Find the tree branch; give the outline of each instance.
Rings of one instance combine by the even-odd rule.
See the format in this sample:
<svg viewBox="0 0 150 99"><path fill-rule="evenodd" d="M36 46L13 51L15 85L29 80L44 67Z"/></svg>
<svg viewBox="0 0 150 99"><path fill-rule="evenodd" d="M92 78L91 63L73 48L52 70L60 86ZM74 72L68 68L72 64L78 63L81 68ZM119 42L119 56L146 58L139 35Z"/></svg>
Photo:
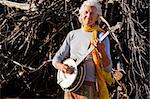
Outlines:
<svg viewBox="0 0 150 99"><path fill-rule="evenodd" d="M35 4L32 3L31 5L26 3L18 3L6 0L4 1L5 0L0 0L0 4L5 5L9 7L13 7L18 8L22 10L28 10L35 11L36 9L36 8Z"/></svg>

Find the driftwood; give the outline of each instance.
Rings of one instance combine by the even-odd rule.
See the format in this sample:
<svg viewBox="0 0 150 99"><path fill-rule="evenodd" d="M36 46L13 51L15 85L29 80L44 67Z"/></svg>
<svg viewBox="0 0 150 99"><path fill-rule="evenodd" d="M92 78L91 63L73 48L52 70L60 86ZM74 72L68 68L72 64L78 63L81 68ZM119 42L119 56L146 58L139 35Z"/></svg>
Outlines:
<svg viewBox="0 0 150 99"><path fill-rule="evenodd" d="M12 2L7 0L1 0L0 3L3 5L7 5L9 7L13 7L18 8L22 10L29 10L30 8L29 4L21 3Z"/></svg>
<svg viewBox="0 0 150 99"><path fill-rule="evenodd" d="M83 1L81 0L49 0L51 1L43 0L34 0L22 3L13 2L5 0L0 0L1 7L3 8L0 13L0 66L0 83L2 91L2 97L12 96L17 98L17 96L22 97L28 98L27 92L32 93L32 97L47 96L52 98L61 97L63 93L59 87L56 83L56 71L51 64L51 60L61 45L68 32L74 29L80 28L80 24L78 21L78 12L80 5ZM149 60L148 53L149 46L148 35L148 2L144 1L140 1L124 0L125 1L112 0L104 1L100 0L100 2L103 6L102 7L103 15L107 20L109 22L110 26L114 26L117 22L122 22L122 28L121 28L110 36L111 46L111 52L113 63L113 69L112 73L115 80L115 82L110 88L110 95L112 99L119 99L123 98L128 99L128 98L135 99L149 99L149 77L150 77L148 64ZM16 93L8 94L5 91L12 82L18 83L18 87L20 87L20 92ZM104 29L108 29L105 24L101 22L100 24Z"/></svg>

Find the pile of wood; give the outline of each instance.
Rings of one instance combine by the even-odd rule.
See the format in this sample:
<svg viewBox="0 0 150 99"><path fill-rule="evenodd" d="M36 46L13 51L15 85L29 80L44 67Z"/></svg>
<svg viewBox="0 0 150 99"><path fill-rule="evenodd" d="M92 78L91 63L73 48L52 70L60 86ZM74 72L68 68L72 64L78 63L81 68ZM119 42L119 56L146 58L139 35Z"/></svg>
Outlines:
<svg viewBox="0 0 150 99"><path fill-rule="evenodd" d="M51 64L51 60L61 45L68 32L74 29L80 28L80 24L78 20L78 12L79 8L83 1L84 0L27 0L29 1L21 0L16 0L16 2L9 1L5 0L0 0L0 66L0 83L2 91L2 97L12 96L13 97L24 97L28 96L35 97L62 97L62 91L56 83L56 71ZM111 34L110 38L111 44L111 53L114 67L112 73L116 82L110 87L110 94L113 99L128 98L139 99L150 98L148 96L150 93L148 85L149 85L149 79L148 54L149 45L148 36L148 1L120 0L122 1L115 0L103 1L101 0L103 15L112 26L118 22L122 22L122 28L116 32ZM14 89L18 88L19 92L8 92L11 86L15 86ZM32 92L32 95L26 95ZM104 27L106 25L102 24Z"/></svg>

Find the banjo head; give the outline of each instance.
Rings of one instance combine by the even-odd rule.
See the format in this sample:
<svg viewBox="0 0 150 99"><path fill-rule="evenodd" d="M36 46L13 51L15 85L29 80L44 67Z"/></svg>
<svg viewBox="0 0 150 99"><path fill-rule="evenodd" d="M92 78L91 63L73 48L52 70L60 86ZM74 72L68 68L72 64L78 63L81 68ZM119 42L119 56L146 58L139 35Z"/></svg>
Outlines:
<svg viewBox="0 0 150 99"><path fill-rule="evenodd" d="M63 63L74 69L74 72L71 74L67 74L59 70L58 69L57 76L57 83L63 88L61 89L66 89L71 86L73 82L74 82L78 72L77 67L77 66L74 60L69 58L70 59L66 59Z"/></svg>

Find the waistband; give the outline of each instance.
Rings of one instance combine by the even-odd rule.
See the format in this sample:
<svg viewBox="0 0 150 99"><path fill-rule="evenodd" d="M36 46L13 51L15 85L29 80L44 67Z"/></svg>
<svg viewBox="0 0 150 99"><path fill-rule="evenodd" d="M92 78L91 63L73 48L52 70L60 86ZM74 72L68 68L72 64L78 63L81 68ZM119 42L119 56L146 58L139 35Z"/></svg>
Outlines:
<svg viewBox="0 0 150 99"><path fill-rule="evenodd" d="M96 82L90 81L84 81L83 84L90 86L95 86L96 84Z"/></svg>

